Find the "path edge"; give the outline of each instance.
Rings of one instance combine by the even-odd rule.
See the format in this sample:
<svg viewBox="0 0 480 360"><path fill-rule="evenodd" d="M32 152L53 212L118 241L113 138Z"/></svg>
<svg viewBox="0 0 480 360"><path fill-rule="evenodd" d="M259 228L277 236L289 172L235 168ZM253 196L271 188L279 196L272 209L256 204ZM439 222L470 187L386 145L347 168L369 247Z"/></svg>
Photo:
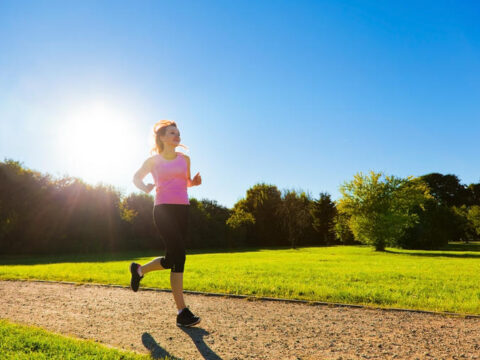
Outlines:
<svg viewBox="0 0 480 360"><path fill-rule="evenodd" d="M387 308L364 305L328 302L292 299L265 297L259 297L248 295L230 294L203 292L187 290L183 290L185 294L197 295L215 297L229 298L244 299L250 301L260 301L275 302L292 303L313 306L340 307L387 311L394 312L404 312L426 314L447 317L458 317L468 319L480 319L480 315L449 312L432 311L401 308ZM49 280L31 279L1 279L0 281L49 283L56 284L61 284L79 286L88 286L114 288L129 289L131 287L122 285L110 284L106 284L83 282L73 282ZM169 289L143 287L138 290L141 291L165 292L169 293L173 292Z"/></svg>

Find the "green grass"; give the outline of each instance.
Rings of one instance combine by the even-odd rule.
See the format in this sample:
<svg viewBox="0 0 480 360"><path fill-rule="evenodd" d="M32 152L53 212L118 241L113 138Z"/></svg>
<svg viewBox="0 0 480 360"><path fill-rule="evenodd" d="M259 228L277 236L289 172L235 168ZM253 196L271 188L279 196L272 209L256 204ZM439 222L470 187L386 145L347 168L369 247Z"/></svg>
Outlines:
<svg viewBox="0 0 480 360"><path fill-rule="evenodd" d="M254 249L231 252L189 253L187 257L184 288L188 290L321 301L346 303L385 307L397 307L437 311L445 311L469 314L480 314L480 242L467 245L457 243L442 251L416 251L389 249L385 252L376 252L372 248L363 246L344 246L290 249ZM145 263L154 257L131 253L99 256L27 257L0 257L0 279L37 279L129 285L128 265L132 261ZM163 288L169 288L169 271L149 273L142 282L141 286Z"/></svg>
<svg viewBox="0 0 480 360"><path fill-rule="evenodd" d="M28 360L35 359L66 359L91 359L132 360L151 359L151 357L146 355L142 355L110 348L87 340L80 340L67 337L52 333L36 327L15 324L4 320L0 320L0 352L2 360L12 359L19 360L24 359Z"/></svg>

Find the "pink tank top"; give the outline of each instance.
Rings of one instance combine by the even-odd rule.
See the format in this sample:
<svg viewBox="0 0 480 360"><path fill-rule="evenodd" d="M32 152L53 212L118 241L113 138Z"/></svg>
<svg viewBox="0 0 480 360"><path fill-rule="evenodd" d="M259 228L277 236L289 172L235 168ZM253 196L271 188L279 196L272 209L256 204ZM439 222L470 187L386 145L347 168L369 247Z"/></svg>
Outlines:
<svg viewBox="0 0 480 360"><path fill-rule="evenodd" d="M154 205L163 204L189 204L187 189L187 162L182 153L176 152L177 155L175 159L171 160L165 160L161 154L155 156L154 164L151 172L156 186L156 193Z"/></svg>

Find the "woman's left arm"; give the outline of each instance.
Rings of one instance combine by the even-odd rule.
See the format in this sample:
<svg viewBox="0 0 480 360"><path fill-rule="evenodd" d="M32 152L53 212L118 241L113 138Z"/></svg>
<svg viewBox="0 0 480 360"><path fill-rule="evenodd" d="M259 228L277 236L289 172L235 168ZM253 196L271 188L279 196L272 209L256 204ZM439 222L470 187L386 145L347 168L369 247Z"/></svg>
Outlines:
<svg viewBox="0 0 480 360"><path fill-rule="evenodd" d="M187 187L197 186L201 184L202 181L199 172L197 173L193 179L191 179L190 164L190 159L188 156L184 155L185 158L187 163Z"/></svg>

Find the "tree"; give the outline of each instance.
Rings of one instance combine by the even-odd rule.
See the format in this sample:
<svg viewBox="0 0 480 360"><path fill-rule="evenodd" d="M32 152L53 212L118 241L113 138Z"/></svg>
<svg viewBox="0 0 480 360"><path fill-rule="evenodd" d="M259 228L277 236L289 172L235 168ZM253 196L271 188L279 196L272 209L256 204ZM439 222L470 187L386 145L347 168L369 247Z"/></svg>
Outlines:
<svg viewBox="0 0 480 360"><path fill-rule="evenodd" d="M255 219L252 214L244 210L243 206L237 206L232 210L229 218L226 223L230 229L229 238L230 246L238 246L246 243L247 241L248 233L252 228L255 223Z"/></svg>
<svg viewBox="0 0 480 360"><path fill-rule="evenodd" d="M153 196L144 194L134 194L124 197L112 186L99 184L95 186L87 184L78 178L66 177L55 179L23 167L21 163L11 160L0 162L0 254L7 253L16 254L25 253L36 254L87 253L124 250L161 249L163 245L153 221ZM231 239L230 230L226 223L232 211L210 200L199 201L191 198L190 216L191 224L187 240L188 246L201 247L224 247Z"/></svg>
<svg viewBox="0 0 480 360"><path fill-rule="evenodd" d="M335 218L337 215L337 211L335 203L331 201L331 196L327 193L320 193L319 200L314 200L311 204L310 213L313 222L312 225L316 233L322 244L332 244L336 241L335 230Z"/></svg>
<svg viewBox="0 0 480 360"><path fill-rule="evenodd" d="M228 209L220 205L214 200L203 199L199 201L193 198L190 201L189 221L187 245L189 247L197 248L214 247L225 247L227 244L229 230L226 222L229 217L230 213Z"/></svg>
<svg viewBox="0 0 480 360"><path fill-rule="evenodd" d="M412 213L416 214L419 220L415 225L407 229L404 234L399 240L398 245L403 248L416 249L423 249L427 250L438 249L447 245L449 241L460 239L462 231L459 220L459 216L450 208L439 204L434 198L427 200L423 208L419 207L412 209Z"/></svg>
<svg viewBox="0 0 480 360"><path fill-rule="evenodd" d="M277 212L282 216L282 227L286 232L288 241L293 248L295 248L308 231L308 227L311 226L310 203L311 201L305 192L298 193L294 190L285 190L282 199L282 203Z"/></svg>
<svg viewBox="0 0 480 360"><path fill-rule="evenodd" d="M476 205L480 206L480 183L473 183L468 186L467 190L468 194L468 200L467 205L472 206L472 205Z"/></svg>
<svg viewBox="0 0 480 360"><path fill-rule="evenodd" d="M462 231L462 239L466 242L478 240L480 237L480 206L475 205L468 208L465 204L460 207L454 207L452 208L454 212L459 220L460 225L459 225Z"/></svg>
<svg viewBox="0 0 480 360"><path fill-rule="evenodd" d="M422 206L429 197L428 188L425 183L411 177L405 179L392 176L385 176L381 173L371 171L369 176L361 173L355 175L352 181L345 183L339 188L343 196L338 203L338 210L350 216L349 225L356 239L363 243L373 245L377 251L383 251L386 245L396 246L399 240L406 230L418 222L418 215L410 211L416 206Z"/></svg>
<svg viewBox="0 0 480 360"><path fill-rule="evenodd" d="M468 192L465 186L461 184L457 176L450 174L444 175L437 173L431 173L420 177L420 179L427 183L430 189L430 194L437 200L440 205L444 205L449 207L454 206L460 206L464 204L468 201Z"/></svg>
<svg viewBox="0 0 480 360"><path fill-rule="evenodd" d="M468 211L467 218L470 222L476 235L477 241L480 237L480 206L476 205L470 207Z"/></svg>
<svg viewBox="0 0 480 360"><path fill-rule="evenodd" d="M345 245L351 245L355 243L355 239L349 225L350 220L350 216L345 213L338 210L334 220L334 229L337 241Z"/></svg>
<svg viewBox="0 0 480 360"><path fill-rule="evenodd" d="M141 193L140 194L132 193L123 198L120 206L123 223L124 231L128 236L129 248L137 250L144 249L163 249L163 244L159 237L158 232L154 224L152 210L154 205L154 201L152 195Z"/></svg>
<svg viewBox="0 0 480 360"><path fill-rule="evenodd" d="M266 245L268 246L284 244L284 239L281 227L281 219L278 210L282 203L281 193L276 186L260 183L247 190L246 198L241 200L234 205L234 212L238 212L241 210L252 215L254 219L254 222L247 234L247 240L250 245Z"/></svg>

